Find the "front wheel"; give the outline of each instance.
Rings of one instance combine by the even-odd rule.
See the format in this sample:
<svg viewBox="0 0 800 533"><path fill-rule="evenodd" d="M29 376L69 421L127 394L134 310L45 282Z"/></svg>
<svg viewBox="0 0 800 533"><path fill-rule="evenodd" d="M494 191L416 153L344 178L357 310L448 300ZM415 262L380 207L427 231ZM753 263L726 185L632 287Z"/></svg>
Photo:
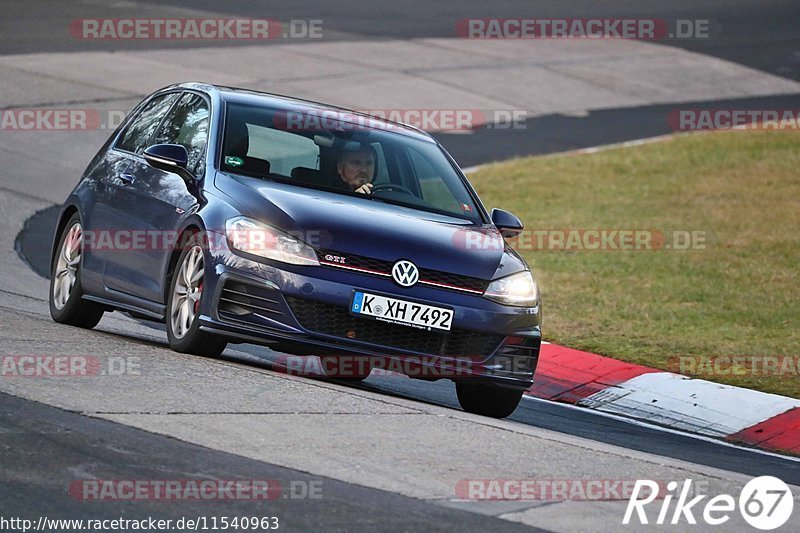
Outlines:
<svg viewBox="0 0 800 533"><path fill-rule="evenodd" d="M166 328L170 347L177 352L214 357L219 356L225 349L227 342L219 338L201 331L198 318L203 291L205 268L205 257L199 236L193 236L188 242L177 261L171 281L167 306Z"/></svg>
<svg viewBox="0 0 800 533"><path fill-rule="evenodd" d="M495 386L474 383L456 382L456 390L459 403L464 410L471 413L496 418L504 418L512 414L520 402L524 391L520 390L507 389Z"/></svg>
<svg viewBox="0 0 800 533"><path fill-rule="evenodd" d="M61 323L89 329L97 325L101 319L105 309L99 304L81 299L83 295L81 280L82 255L83 247L83 232L79 215L75 213L68 221L63 231L59 237L59 242L52 260L50 281L49 302L50 314L54 321Z"/></svg>

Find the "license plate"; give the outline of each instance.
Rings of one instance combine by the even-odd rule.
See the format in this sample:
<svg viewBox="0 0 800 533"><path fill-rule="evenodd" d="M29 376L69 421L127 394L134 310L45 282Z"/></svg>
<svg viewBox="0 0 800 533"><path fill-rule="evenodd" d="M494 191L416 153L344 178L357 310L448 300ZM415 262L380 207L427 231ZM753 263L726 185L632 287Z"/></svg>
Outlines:
<svg viewBox="0 0 800 533"><path fill-rule="evenodd" d="M368 293L355 290L351 306L352 313L386 322L399 324L424 329L434 329L450 331L453 317L453 310Z"/></svg>

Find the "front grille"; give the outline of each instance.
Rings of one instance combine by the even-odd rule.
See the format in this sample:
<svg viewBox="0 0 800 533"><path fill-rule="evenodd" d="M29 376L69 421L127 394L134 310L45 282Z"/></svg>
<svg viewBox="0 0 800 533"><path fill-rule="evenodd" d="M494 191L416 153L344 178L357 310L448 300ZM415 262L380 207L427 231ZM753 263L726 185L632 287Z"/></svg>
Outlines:
<svg viewBox="0 0 800 533"><path fill-rule="evenodd" d="M346 263L342 265L338 263L324 262L328 266L342 266L367 270L390 275L393 264L392 262L360 256L353 255L327 250L322 250L319 255L325 260L325 255L332 255L346 258Z"/></svg>
<svg viewBox="0 0 800 533"><path fill-rule="evenodd" d="M320 250L320 256L324 259L320 262L325 266L343 268L350 268L386 277L391 276L391 272L394 262L354 255L328 250ZM446 285L445 289L483 294L488 285L488 281L477 278L428 269L420 268L420 284L437 286ZM342 264L325 260L326 254L346 258L346 263Z"/></svg>
<svg viewBox="0 0 800 533"><path fill-rule="evenodd" d="M430 331L353 316L344 308L319 302L291 297L286 297L287 302L301 325L308 330L338 337L376 344L396 349L426 354L457 358L468 358L485 357L494 352L505 337L455 329L448 334Z"/></svg>
<svg viewBox="0 0 800 533"><path fill-rule="evenodd" d="M477 278L468 277L444 272L426 269L420 269L420 279L423 283L427 281L438 284L444 284L452 287L475 292L482 294L488 286L488 282Z"/></svg>

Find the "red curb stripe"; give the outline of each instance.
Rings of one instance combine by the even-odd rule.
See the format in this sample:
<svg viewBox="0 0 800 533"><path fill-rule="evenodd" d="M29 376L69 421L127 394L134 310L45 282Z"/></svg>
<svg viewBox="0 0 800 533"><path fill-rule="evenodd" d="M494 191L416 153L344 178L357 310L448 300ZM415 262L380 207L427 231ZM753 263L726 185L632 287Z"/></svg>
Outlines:
<svg viewBox="0 0 800 533"><path fill-rule="evenodd" d="M727 437L726 440L753 445L770 450L800 454L800 408L794 408Z"/></svg>
<svg viewBox="0 0 800 533"><path fill-rule="evenodd" d="M627 363L603 356L552 344L542 344L534 385L525 393L531 396L566 403L577 404L580 400L643 374L663 371L648 367ZM724 440L751 445L768 450L796 455L800 455L800 408L794 408L729 436Z"/></svg>
<svg viewBox="0 0 800 533"><path fill-rule="evenodd" d="M603 356L552 344L544 344L542 346L534 384L528 392L531 396L567 403L576 403L582 399L605 389L646 373L661 372L660 370L624 362Z"/></svg>

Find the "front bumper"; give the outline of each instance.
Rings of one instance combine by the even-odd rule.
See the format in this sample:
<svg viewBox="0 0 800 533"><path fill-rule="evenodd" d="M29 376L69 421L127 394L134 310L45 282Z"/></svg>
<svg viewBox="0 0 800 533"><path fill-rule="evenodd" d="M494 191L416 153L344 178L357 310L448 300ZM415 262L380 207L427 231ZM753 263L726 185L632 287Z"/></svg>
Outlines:
<svg viewBox="0 0 800 533"><path fill-rule="evenodd" d="M306 355L328 355L357 354L398 361L421 370L410 375L427 379L478 380L515 388L527 388L532 384L541 342L539 308L516 308L495 303L479 296L426 287L400 288L387 279L324 267L300 267L250 260L226 249L212 254L213 273L207 268L206 290L213 290L213 298L205 298L200 321L202 330L225 337L234 342L247 342L268 345L278 351ZM353 316L349 313L350 295L355 288L438 305L445 305L454 309L453 327L449 333L422 330Z"/></svg>

